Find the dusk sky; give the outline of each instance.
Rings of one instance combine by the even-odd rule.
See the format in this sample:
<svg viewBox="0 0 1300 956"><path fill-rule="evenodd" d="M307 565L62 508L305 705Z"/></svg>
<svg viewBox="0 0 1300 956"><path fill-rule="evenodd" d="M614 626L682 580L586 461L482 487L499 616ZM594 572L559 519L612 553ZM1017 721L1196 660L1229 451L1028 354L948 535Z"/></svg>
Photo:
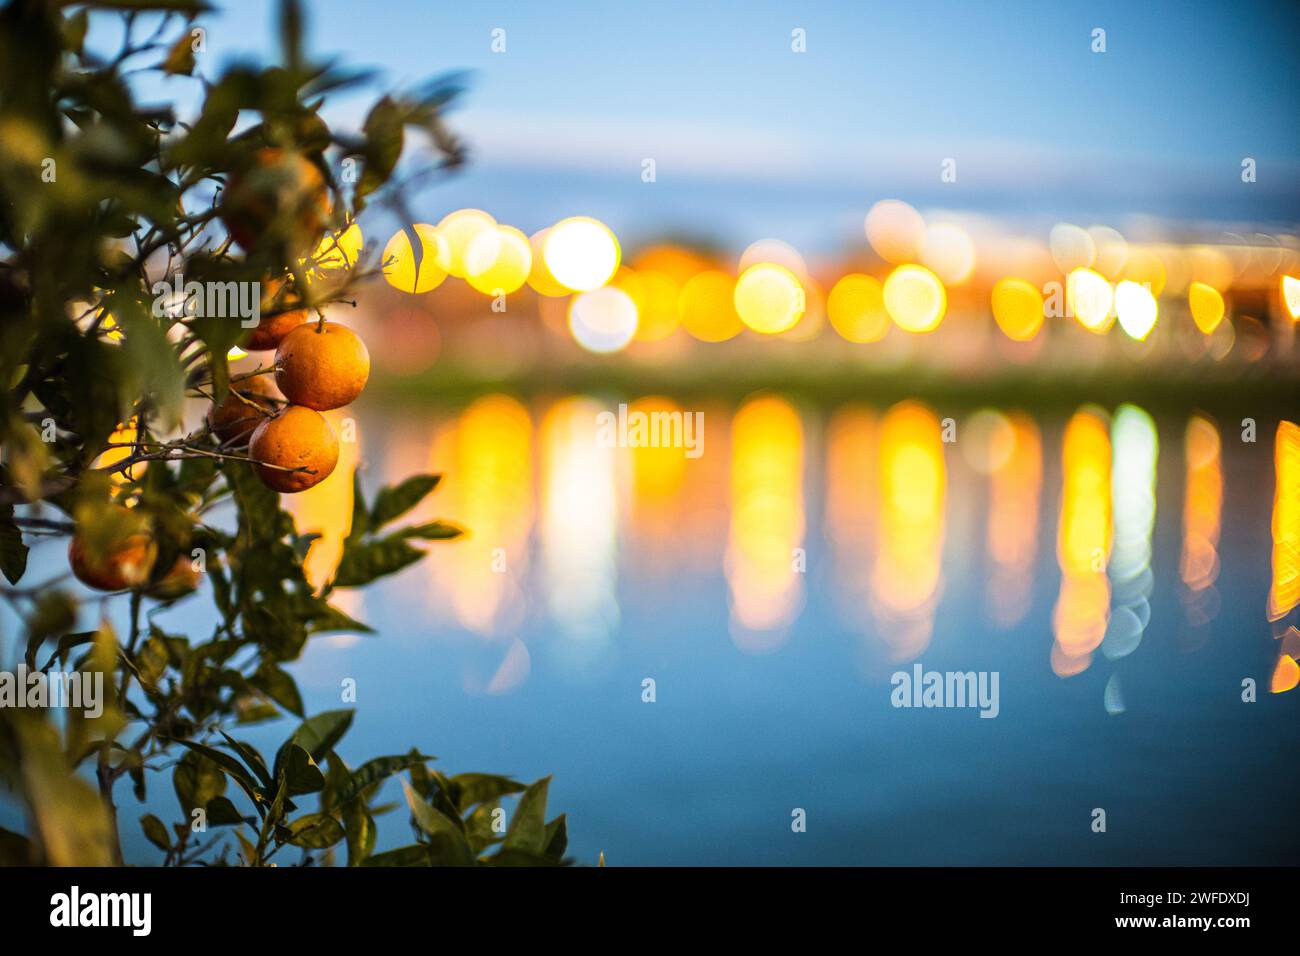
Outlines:
<svg viewBox="0 0 1300 956"><path fill-rule="evenodd" d="M467 171L419 198L432 218L456 206L477 205L532 229L580 207L633 237L674 230L741 242L758 235L779 235L810 249L835 247L860 239L861 216L875 199L897 195L922 207L990 213L1037 228L1061 218L1099 219L1140 231L1144 217L1191 224L1284 223L1300 215L1300 129L1294 124L1300 68L1292 49L1299 18L1287 3L1257 3L1239 13L1200 4L1026 3L948 10L924 4L795 3L791 2L611 4L585 0L556 4L391 2L375 5L325 0L309 4L311 49L382 70L383 85L399 88L444 71L466 69L470 83L452 121L473 152ZM273 55L274 3L225 3L209 34L208 75L241 54ZM1239 164L1248 155L1258 162L1258 183L1242 184ZM956 159L957 183L940 183L940 163ZM1106 29L1106 53L1091 52L1093 28ZM791 52L793 29L805 29L807 53ZM657 183L640 181L645 158L656 160ZM493 29L505 29L505 53L491 52ZM330 106L346 118L348 100Z"/></svg>

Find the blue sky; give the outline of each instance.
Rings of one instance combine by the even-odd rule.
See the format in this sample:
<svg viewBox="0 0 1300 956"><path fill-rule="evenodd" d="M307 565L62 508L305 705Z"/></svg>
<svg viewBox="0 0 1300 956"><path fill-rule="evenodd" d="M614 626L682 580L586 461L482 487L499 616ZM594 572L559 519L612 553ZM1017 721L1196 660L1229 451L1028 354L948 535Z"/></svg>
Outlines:
<svg viewBox="0 0 1300 956"><path fill-rule="evenodd" d="M698 231L730 242L776 234L808 246L836 246L860 235L861 216L878 197L899 196L922 206L972 210L1047 224L1063 217L1120 222L1131 217L1289 225L1300 215L1300 62L1293 53L1300 17L1287 3L1023 3L703 2L617 3L575 0L546 3L319 0L309 3L311 48L383 70L383 87L408 85L437 72L464 68L472 81L453 121L473 150L474 163L464 174L420 199L430 216L460 205L478 205L529 230L576 212L604 216L623 234ZM239 54L273 55L274 2L228 0L210 23L208 73ZM1247 155L1259 163L1258 183L1241 184L1240 162ZM940 183L940 162L957 159L958 182ZM791 53L791 30L806 30L807 53ZM1093 27L1107 30L1105 54L1090 50ZM657 183L640 181L644 158L657 161ZM361 105L344 101L331 106L336 117L351 118ZM491 52L493 29L505 29L506 52Z"/></svg>

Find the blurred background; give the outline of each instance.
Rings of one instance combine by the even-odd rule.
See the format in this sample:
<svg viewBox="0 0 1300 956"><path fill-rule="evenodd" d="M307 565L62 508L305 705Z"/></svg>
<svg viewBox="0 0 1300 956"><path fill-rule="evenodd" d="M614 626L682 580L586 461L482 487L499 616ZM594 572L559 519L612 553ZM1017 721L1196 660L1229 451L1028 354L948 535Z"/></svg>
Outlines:
<svg viewBox="0 0 1300 956"><path fill-rule="evenodd" d="M501 767L525 779L554 772L553 803L569 812L574 854L617 864L1295 864L1295 687L1300 678L1300 440L1295 322L1300 309L1300 139L1291 4L1090 3L868 7L852 3L466 4L312 4L311 45L378 68L394 88L453 66L468 70L451 123L470 150L464 170L417 182L404 211L375 208L324 246L315 282L359 265L379 272L355 309L340 305L330 317L363 329L375 368L337 475L290 502L302 530L322 533L308 558L315 581L328 580L348 525L351 464L372 483L427 469L447 475L429 510L470 532L349 608L381 633L314 643L296 669L309 710L337 706L341 680L358 681L354 747L410 740L458 769ZM890 707L890 674L917 661L927 669L1000 672L1000 715ZM597 417L620 409L703 417L703 448L602 446ZM274 8L246 2L216 16L207 35L210 67L261 49ZM156 93L185 102L194 85L168 80ZM1095 807L1107 809L1107 833L1090 832ZM807 810L807 833L791 832L792 809ZM345 98L326 109L359 124Z"/></svg>

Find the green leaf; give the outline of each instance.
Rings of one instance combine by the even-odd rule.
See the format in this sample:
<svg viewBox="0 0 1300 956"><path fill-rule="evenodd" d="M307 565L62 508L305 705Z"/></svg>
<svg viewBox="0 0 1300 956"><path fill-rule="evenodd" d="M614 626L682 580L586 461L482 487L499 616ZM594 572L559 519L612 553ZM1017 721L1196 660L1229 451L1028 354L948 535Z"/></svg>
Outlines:
<svg viewBox="0 0 1300 956"><path fill-rule="evenodd" d="M209 826L239 825L251 822L250 818L243 817L231 801L224 796L216 796L209 801L206 808L206 821Z"/></svg>
<svg viewBox="0 0 1300 956"><path fill-rule="evenodd" d="M450 782L457 794L457 803L462 811L478 803L496 800L500 797L525 791L525 785L507 777L480 773L463 773L450 778Z"/></svg>
<svg viewBox="0 0 1300 956"><path fill-rule="evenodd" d="M337 803L342 804L353 799L370 786L410 767L423 764L436 758L415 752L404 755L385 756L374 758L363 764L349 775L347 782L336 796Z"/></svg>
<svg viewBox="0 0 1300 956"><path fill-rule="evenodd" d="M345 830L347 845L347 866L352 867L362 865L372 854L376 843L377 831L372 815L361 801L353 801L344 805L341 811Z"/></svg>
<svg viewBox="0 0 1300 956"><path fill-rule="evenodd" d="M468 865L474 862L473 852L458 821L454 821L428 804L416 794L407 781L403 778L402 783L407 802L417 826L429 837L438 857L453 865Z"/></svg>
<svg viewBox="0 0 1300 956"><path fill-rule="evenodd" d="M415 538L426 540L447 540L456 538L464 534L464 530L453 523L442 521L435 521L429 523L407 527L395 532L394 536L406 539Z"/></svg>
<svg viewBox="0 0 1300 956"><path fill-rule="evenodd" d="M366 585L379 578L400 571L424 557L424 552L406 543L399 534L375 541L345 545L344 552L333 582L334 587L356 587Z"/></svg>
<svg viewBox="0 0 1300 956"><path fill-rule="evenodd" d="M260 690L295 716L301 717L303 713L303 703L295 682L289 674L269 661L264 661L250 678L248 683Z"/></svg>
<svg viewBox="0 0 1300 956"><path fill-rule="evenodd" d="M557 861L562 860L568 844L567 819L566 814L561 814L546 825L545 855Z"/></svg>
<svg viewBox="0 0 1300 956"><path fill-rule="evenodd" d="M222 736L243 761L256 776L264 787L270 788L273 783L273 779L258 751L249 744L236 740L221 730Z"/></svg>
<svg viewBox="0 0 1300 956"><path fill-rule="evenodd" d="M47 864L53 866L109 866L113 864L114 829L104 802L96 790L76 773L65 757L58 730L42 716L37 717L23 711L13 711L8 721L13 730L22 792L31 824L44 850Z"/></svg>
<svg viewBox="0 0 1300 956"><path fill-rule="evenodd" d="M17 584L26 570L29 548L24 544L22 534L13 519L13 509L11 505L4 505L0 510L0 570L11 584Z"/></svg>
<svg viewBox="0 0 1300 956"><path fill-rule="evenodd" d="M366 504L360 477L360 470L356 468L353 472L353 502L352 517L347 542L358 541L370 532L370 511Z"/></svg>
<svg viewBox="0 0 1300 956"><path fill-rule="evenodd" d="M217 764L196 751L191 750L184 754L173 771L173 786L185 815L189 817L193 810L200 807L208 807L213 799L225 792L226 778Z"/></svg>
<svg viewBox="0 0 1300 956"><path fill-rule="evenodd" d="M194 46L194 39L188 31L184 31L172 47L162 64L162 68L165 73L171 75L191 75L195 65Z"/></svg>
<svg viewBox="0 0 1300 956"><path fill-rule="evenodd" d="M152 814L146 814L140 818L141 827L147 839L161 850L170 852L171 846L171 839L166 827L158 817Z"/></svg>
<svg viewBox="0 0 1300 956"><path fill-rule="evenodd" d="M371 512L371 523L373 528L377 529L401 516L419 504L440 482L442 476L433 474L420 474L408 478L395 486L384 488L378 494Z"/></svg>
<svg viewBox="0 0 1300 956"><path fill-rule="evenodd" d="M544 854L547 842L545 814L550 777L545 777L528 786L519 801L506 833L505 847L537 854Z"/></svg>
<svg viewBox="0 0 1300 956"><path fill-rule="evenodd" d="M258 783L251 774L239 761L227 754L214 748L188 740L178 740L177 742L213 762L238 783L253 802L260 806L262 801L258 791Z"/></svg>
<svg viewBox="0 0 1300 956"><path fill-rule="evenodd" d="M308 752L316 762L322 761L344 735L350 726L355 712L350 709L323 712L304 721L289 739L289 743L296 744Z"/></svg>
<svg viewBox="0 0 1300 956"><path fill-rule="evenodd" d="M320 813L306 815L290 822L287 827L290 835L287 841L296 846L312 849L325 849L336 844L345 838L345 831L342 825L331 815Z"/></svg>
<svg viewBox="0 0 1300 956"><path fill-rule="evenodd" d="M308 752L300 746L289 743L279 771L286 784L286 795L291 796L320 792L325 786L324 774Z"/></svg>
<svg viewBox="0 0 1300 956"><path fill-rule="evenodd" d="M359 865L367 867L420 867L429 865L430 861L429 846L422 844L415 844L368 857Z"/></svg>

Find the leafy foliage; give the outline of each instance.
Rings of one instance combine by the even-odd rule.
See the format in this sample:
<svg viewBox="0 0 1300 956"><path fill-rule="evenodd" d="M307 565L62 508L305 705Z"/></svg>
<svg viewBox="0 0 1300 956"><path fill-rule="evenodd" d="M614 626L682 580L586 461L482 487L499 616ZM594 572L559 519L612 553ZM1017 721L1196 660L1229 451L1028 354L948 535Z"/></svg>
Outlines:
<svg viewBox="0 0 1300 956"><path fill-rule="evenodd" d="M97 717L71 709L62 728L40 710L0 708L0 780L24 805L31 832L0 831L0 863L79 865L121 864L117 783L143 802L158 772L170 772L179 819L144 814L137 826L166 864L265 865L285 847L297 849L304 864L345 856L348 865L565 863L565 817L545 821L547 780L527 786L495 774L442 775L420 751L375 757L351 769L337 751L353 720L349 709L309 715L287 666L322 632L370 630L330 602L336 589L364 586L418 562L429 545L461 533L449 522L400 523L438 486L438 475L415 475L367 499L356 476L351 532L332 582L313 589L302 566L311 542L241 454L219 441L206 425L185 431L187 399L223 400L233 379L226 354L243 333L236 321L157 309L159 279L253 283L276 277L307 310L353 300L356 286L375 273L359 265L337 276L275 228L238 249L220 226L222 191L268 147L300 154L319 170L332 198L327 229L335 233L370 203L402 204L399 171L412 130L428 137L437 159L416 174L460 162L460 146L442 124L441 110L458 89L453 77L378 99L358 132L331 129L319 113L326 95L367 82L368 75L309 60L302 46L302 10L291 0L282 3L280 64L237 64L216 77L205 76L197 22L208 6L200 0L65 3L13 0L0 7L0 311L0 571L8 583L0 593L23 620L22 661L31 669L69 668L103 680L105 703ZM125 535L144 534L157 553L147 580L124 589L130 630L119 636L106 613L88 630L83 592L57 579L28 583L29 546L73 533L95 557ZM181 120L170 107L137 103L130 76L148 72L202 84L198 115ZM414 842L377 853L375 819L394 808L378 802L381 787L401 775ZM212 629L206 636L170 633L153 616L158 607L210 597ZM239 728L289 714L301 721L272 756L239 739ZM121 17L123 41L115 56L92 51L86 41L93 17ZM167 575L196 557L204 587L179 586ZM506 829L502 800L519 801Z"/></svg>

